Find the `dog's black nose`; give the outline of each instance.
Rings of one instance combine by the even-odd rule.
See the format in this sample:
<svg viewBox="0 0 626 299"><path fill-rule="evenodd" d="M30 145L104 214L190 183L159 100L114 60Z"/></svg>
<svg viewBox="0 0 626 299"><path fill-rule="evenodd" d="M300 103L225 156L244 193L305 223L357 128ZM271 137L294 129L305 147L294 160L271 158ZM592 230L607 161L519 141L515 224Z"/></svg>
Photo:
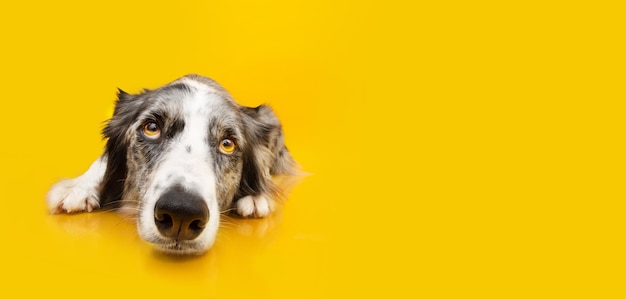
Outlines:
<svg viewBox="0 0 626 299"><path fill-rule="evenodd" d="M165 192L157 201L154 210L155 223L160 233L164 236L178 241L185 240L191 240L199 236L208 221L209 215L208 207L205 202L200 196L185 190L181 187L175 187Z"/></svg>

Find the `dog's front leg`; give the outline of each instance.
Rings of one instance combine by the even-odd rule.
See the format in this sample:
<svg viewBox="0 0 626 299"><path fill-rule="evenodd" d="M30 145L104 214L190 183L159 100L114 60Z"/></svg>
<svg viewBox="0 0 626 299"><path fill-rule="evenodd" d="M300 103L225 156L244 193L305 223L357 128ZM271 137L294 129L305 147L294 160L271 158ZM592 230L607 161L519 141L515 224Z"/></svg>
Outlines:
<svg viewBox="0 0 626 299"><path fill-rule="evenodd" d="M100 207L99 191L101 182L103 178L107 165L107 158L104 154L96 160L84 174L76 178L63 180L53 185L47 195L47 203L51 213L60 213L65 212L70 213L87 211L89 212Z"/></svg>

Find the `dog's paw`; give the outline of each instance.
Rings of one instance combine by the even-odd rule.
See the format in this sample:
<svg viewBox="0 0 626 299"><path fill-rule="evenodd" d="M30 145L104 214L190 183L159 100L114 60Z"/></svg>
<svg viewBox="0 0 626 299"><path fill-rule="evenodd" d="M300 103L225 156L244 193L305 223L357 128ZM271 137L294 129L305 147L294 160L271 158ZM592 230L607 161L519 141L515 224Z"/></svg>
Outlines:
<svg viewBox="0 0 626 299"><path fill-rule="evenodd" d="M88 184L81 183L81 181L76 179L71 179L69 180L63 180L52 186L47 195L47 203L51 213L72 213L85 211L90 212L95 209L99 208L99 199L96 188Z"/></svg>
<svg viewBox="0 0 626 299"><path fill-rule="evenodd" d="M236 210L238 214L244 217L264 217L268 215L273 211L274 205L273 201L269 199L262 194L260 195L250 195L239 199L236 203Z"/></svg>

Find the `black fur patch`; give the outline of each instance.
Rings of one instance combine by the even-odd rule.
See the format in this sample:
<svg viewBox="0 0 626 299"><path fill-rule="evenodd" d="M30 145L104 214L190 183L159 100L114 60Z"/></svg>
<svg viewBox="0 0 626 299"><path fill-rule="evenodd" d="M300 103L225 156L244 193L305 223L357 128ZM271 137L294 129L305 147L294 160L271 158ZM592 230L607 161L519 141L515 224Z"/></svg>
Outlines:
<svg viewBox="0 0 626 299"><path fill-rule="evenodd" d="M105 153L107 157L107 167L102 181L100 199L100 204L102 208L117 207L124 191L124 184L127 173L126 155L127 157L127 141L125 137L125 131L128 125L136 119L140 110L141 102L135 97L118 88L118 99L115 106L114 115L109 121L103 131L103 137L108 139L105 148Z"/></svg>
<svg viewBox="0 0 626 299"><path fill-rule="evenodd" d="M269 106L262 105L255 108L241 107L246 117L242 118L248 146L244 149L243 158L243 171L237 198L241 198L248 195L257 195L263 193L267 194L271 196L276 196L279 191L272 181L267 175L288 175L292 174L294 162L288 153L284 145L282 129L279 120Z"/></svg>

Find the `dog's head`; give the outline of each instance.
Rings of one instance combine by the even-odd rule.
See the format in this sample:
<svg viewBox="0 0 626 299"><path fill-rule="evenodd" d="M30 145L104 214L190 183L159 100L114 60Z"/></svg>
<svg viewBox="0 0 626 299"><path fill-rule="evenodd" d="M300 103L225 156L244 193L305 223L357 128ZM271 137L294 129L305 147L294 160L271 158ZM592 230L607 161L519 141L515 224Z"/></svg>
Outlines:
<svg viewBox="0 0 626 299"><path fill-rule="evenodd" d="M135 211L138 215L138 232L142 238L157 245L160 250L176 253L202 253L213 245L218 228L220 214L232 207L234 200L245 196L263 194L276 197L280 191L272 182L272 175L287 175L292 173L294 163L284 144L280 123L270 108L266 106L251 108L238 105L224 89L210 79L195 75L188 75L156 90L147 90L140 94L130 95L120 90L114 113L102 133L106 139L107 169L103 179L101 194L101 205L120 204L122 209Z"/></svg>

